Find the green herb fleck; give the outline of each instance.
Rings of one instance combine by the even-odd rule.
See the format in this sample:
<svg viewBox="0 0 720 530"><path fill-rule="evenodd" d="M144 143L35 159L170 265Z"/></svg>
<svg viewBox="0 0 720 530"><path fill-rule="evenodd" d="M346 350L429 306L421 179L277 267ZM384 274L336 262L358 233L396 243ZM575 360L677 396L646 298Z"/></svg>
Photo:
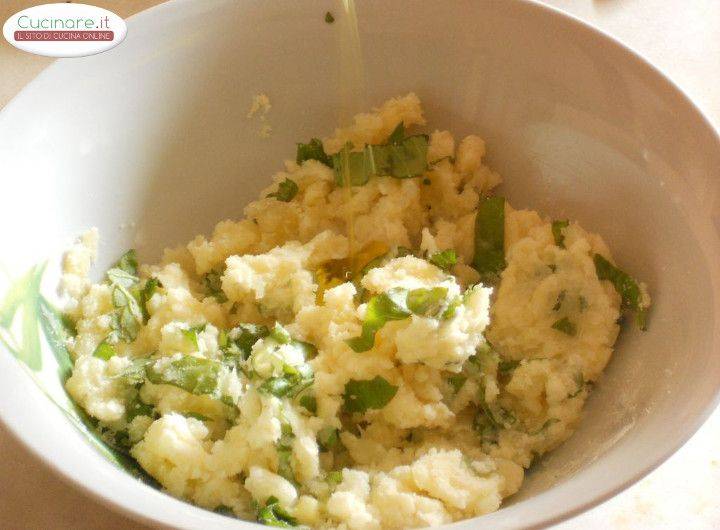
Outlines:
<svg viewBox="0 0 720 530"><path fill-rule="evenodd" d="M121 379L127 386L135 386L144 383L146 378L146 372L148 365L154 362L154 360L149 358L137 358L132 360L130 366L126 368L123 372L115 377Z"/></svg>
<svg viewBox="0 0 720 530"><path fill-rule="evenodd" d="M145 324L149 319L149 313L147 307L148 302L157 291L157 289L162 287L161 282L157 278L153 277L146 281L143 287L140 292L140 304Z"/></svg>
<svg viewBox="0 0 720 530"><path fill-rule="evenodd" d="M574 380L577 387L576 391L568 395L568 398L573 398L577 396L585 389L586 383L584 379L584 376L582 372L577 372L574 376Z"/></svg>
<svg viewBox="0 0 720 530"><path fill-rule="evenodd" d="M566 295L566 291L562 289L558 295L556 302L551 310L555 311L559 311L565 299Z"/></svg>
<svg viewBox="0 0 720 530"><path fill-rule="evenodd" d="M285 202L289 202L295 197L298 192L298 186L292 179L286 178L283 182L279 183L277 192L271 193L267 195L268 198L275 197L278 201Z"/></svg>
<svg viewBox="0 0 720 530"><path fill-rule="evenodd" d="M441 320L445 320L453 318L455 314L457 309L463 302L463 297L459 296L456 296L447 303L447 306L440 316Z"/></svg>
<svg viewBox="0 0 720 530"><path fill-rule="evenodd" d="M346 342L354 351L359 352L367 351L373 347L376 332L384 326L388 321L405 319L411 314L409 309L406 306L407 291L403 289L391 289L390 291L372 297L368 303L364 321L362 327L362 332L360 336L349 339Z"/></svg>
<svg viewBox="0 0 720 530"><path fill-rule="evenodd" d="M593 257L597 275L600 280L606 280L611 282L616 290L620 295L622 299L622 304L624 308L635 311L637 324L641 330L645 331L647 327L646 319L649 306L642 291L638 282L626 273L613 265L605 258L599 254L595 254Z"/></svg>
<svg viewBox="0 0 720 530"><path fill-rule="evenodd" d="M345 341L354 351L359 352L367 351L373 347L376 333L388 322L394 320L402 320L408 317L413 313L420 316L445 319L452 318L459 303L457 299L447 300L447 287L436 287L431 289L421 288L410 290L399 288L392 289L387 292L371 297L368 303L360 336Z"/></svg>
<svg viewBox="0 0 720 530"><path fill-rule="evenodd" d="M154 384L167 384L175 386L196 395L215 394L217 390L218 378L222 364L208 359L185 355L180 358L172 361L161 372L156 370L155 363L147 366L147 379Z"/></svg>
<svg viewBox="0 0 720 530"><path fill-rule="evenodd" d="M274 376L267 379L257 388L260 393L271 394L277 397L295 397L312 385L314 379L314 375L309 364L302 364L295 366L283 363L283 374L279 376Z"/></svg>
<svg viewBox="0 0 720 530"><path fill-rule="evenodd" d="M235 360L235 361L247 359L250 355L253 345L262 338L268 336L269 332L266 326L251 324L240 324L228 332L221 333L219 337L219 345L223 354L224 360L228 361Z"/></svg>
<svg viewBox="0 0 720 530"><path fill-rule="evenodd" d="M208 417L199 413L193 412L186 412L182 414L186 417L195 419L201 421L209 421L211 418Z"/></svg>
<svg viewBox="0 0 720 530"><path fill-rule="evenodd" d="M329 426L325 426L318 431L317 436L317 441L319 446L322 451L329 451L338 444L339 438L339 432L336 428Z"/></svg>
<svg viewBox="0 0 720 530"><path fill-rule="evenodd" d="M351 379L345 386L344 399L344 407L347 412L365 412L369 409L381 409L390 402L397 392L398 387L391 384L381 376L377 376L371 380L355 380Z"/></svg>
<svg viewBox="0 0 720 530"><path fill-rule="evenodd" d="M276 447L278 458L278 466L277 473L284 478L293 483L295 483L295 476L292 467L292 447L295 436L289 423L283 423L281 427L281 436L276 445Z"/></svg>
<svg viewBox="0 0 720 530"><path fill-rule="evenodd" d="M500 273L505 266L504 244L505 204L505 199L501 197L488 197L480 203L475 224L475 253L472 266L480 273L482 280L490 282L496 282Z"/></svg>
<svg viewBox="0 0 720 530"><path fill-rule="evenodd" d="M565 248L563 229L569 226L569 220L559 220L552 222L551 228L554 240L556 245L561 248Z"/></svg>
<svg viewBox="0 0 720 530"><path fill-rule="evenodd" d="M581 295L578 300L580 312L584 312L588 307L588 303L586 298L585 297Z"/></svg>
<svg viewBox="0 0 720 530"><path fill-rule="evenodd" d="M435 287L430 289L422 288L415 289L408 291L406 298L406 306L412 313L422 316L433 316L437 315L447 307L447 288L443 287Z"/></svg>
<svg viewBox="0 0 720 530"><path fill-rule="evenodd" d="M431 263L442 269L446 271L453 267L457 262L457 255L454 249L448 249L447 250L439 251L431 255L428 259Z"/></svg>
<svg viewBox="0 0 720 530"><path fill-rule="evenodd" d="M213 510L216 513L229 517L236 517L236 516L233 510L228 506L222 504L218 506Z"/></svg>
<svg viewBox="0 0 720 530"><path fill-rule="evenodd" d="M341 483L343 479L342 472L337 470L328 472L326 476L326 480L330 486L334 487Z"/></svg>
<svg viewBox="0 0 720 530"><path fill-rule="evenodd" d="M568 319L567 317L563 317L552 324L552 328L566 334L570 336L575 336L577 332L577 328L575 324Z"/></svg>
<svg viewBox="0 0 720 530"><path fill-rule="evenodd" d="M303 407L309 412L314 415L317 413L317 401L316 397L310 394L303 394L299 400L299 404Z"/></svg>
<svg viewBox="0 0 720 530"><path fill-rule="evenodd" d="M203 325L193 326L187 329L183 329L182 333L184 337L192 346L196 351L199 347L198 334L204 331L206 327L206 324L201 324Z"/></svg>
<svg viewBox="0 0 720 530"><path fill-rule="evenodd" d="M215 297L219 303L225 303L228 299L222 289L222 272L212 270L204 275L202 279L206 295L209 296Z"/></svg>
<svg viewBox="0 0 720 530"><path fill-rule="evenodd" d="M123 271L132 276L137 276L138 272L138 263L135 249L130 249L120 258L115 267Z"/></svg>
<svg viewBox="0 0 720 530"><path fill-rule="evenodd" d="M126 420L129 425L136 417L141 416L154 417L154 406L144 403L137 394L135 398L130 401L126 407Z"/></svg>
<svg viewBox="0 0 720 530"><path fill-rule="evenodd" d="M325 15L325 22L329 24L332 24L335 20L335 19L331 12L327 11Z"/></svg>
<svg viewBox="0 0 720 530"><path fill-rule="evenodd" d="M322 141L316 138L312 138L309 143L305 144L301 143L297 143L297 150L296 161L299 166L306 160L316 160L332 168L332 159L325 153Z"/></svg>
<svg viewBox="0 0 720 530"><path fill-rule="evenodd" d="M106 274L107 280L111 287L111 298L115 310L111 316L111 332L108 338L112 342L121 341L130 342L135 340L140 327L144 321L144 316L140 304L141 295L138 288L139 280L137 276L137 261L135 251L130 249L120 259L113 268L109 269Z"/></svg>
<svg viewBox="0 0 720 530"><path fill-rule="evenodd" d="M359 186L366 184L371 176L389 176L401 179L419 176L427 170L427 159L428 137L424 135L416 135L403 138L404 128L401 122L390 136L387 143L383 145L366 145L359 151L353 151L353 145L348 142L341 150L332 157L332 164L335 170L335 179L338 186L345 186L345 174L349 177L350 185Z"/></svg>
<svg viewBox="0 0 720 530"><path fill-rule="evenodd" d="M117 352L113 346L104 339L96 348L93 354L93 356L100 358L107 361L113 356L117 355Z"/></svg>
<svg viewBox="0 0 720 530"><path fill-rule="evenodd" d="M297 520L288 514L284 509L280 507L278 499L275 497L269 497L266 502L266 506L258 511L257 519L259 523L268 526L286 528L297 526Z"/></svg>
<svg viewBox="0 0 720 530"><path fill-rule="evenodd" d="M529 432L527 433L532 436L533 436L546 433L548 428L552 425L559 422L560 420L556 418L549 418L549 419L545 421L541 427L535 431Z"/></svg>
<svg viewBox="0 0 720 530"><path fill-rule="evenodd" d="M467 377L461 374L457 374L449 377L448 381L452 387L454 392L457 393L463 386L467 380Z"/></svg>
<svg viewBox="0 0 720 530"><path fill-rule="evenodd" d="M289 344L292 340L292 338L288 331L281 325L277 322L269 334L269 337L273 339L277 342L281 344Z"/></svg>

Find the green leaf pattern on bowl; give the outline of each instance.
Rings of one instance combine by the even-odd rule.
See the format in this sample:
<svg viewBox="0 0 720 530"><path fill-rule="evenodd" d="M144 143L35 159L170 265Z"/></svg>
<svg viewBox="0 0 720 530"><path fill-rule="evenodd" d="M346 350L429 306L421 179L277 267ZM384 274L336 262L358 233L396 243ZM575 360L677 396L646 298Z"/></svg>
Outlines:
<svg viewBox="0 0 720 530"><path fill-rule="evenodd" d="M66 345L66 341L71 332L63 316L40 291L41 282L47 263L42 263L31 268L22 277L10 281L8 289L0 297L0 352L5 351L17 359L27 374L50 401L61 410L70 421L86 438L93 447L113 464L147 483L155 483L128 454L108 445L97 428L97 422L74 403L65 390L64 385L72 370L73 363Z"/></svg>

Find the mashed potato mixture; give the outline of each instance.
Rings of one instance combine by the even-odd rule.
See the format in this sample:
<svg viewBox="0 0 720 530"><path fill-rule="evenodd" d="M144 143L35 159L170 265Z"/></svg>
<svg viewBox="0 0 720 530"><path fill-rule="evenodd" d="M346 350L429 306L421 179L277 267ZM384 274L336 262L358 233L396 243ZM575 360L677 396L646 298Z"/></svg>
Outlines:
<svg viewBox="0 0 720 530"><path fill-rule="evenodd" d="M298 145L298 156L244 212L244 219L220 221L211 237L198 236L182 248L167 249L160 264L139 266L131 250L96 285L86 279L98 237L92 231L66 256L64 284L72 299L67 311L76 323L77 333L69 342L75 366L66 386L71 396L95 420L108 443L129 453L168 493L206 508L272 526L359 529L402 528L438 525L493 512L522 485L524 472L536 458L565 441L578 426L584 401L611 356L622 310L634 311L642 328L649 299L644 286L617 268L603 239L572 222L548 219L536 211L516 210L492 191L502 178L482 163L486 146L478 135L457 139L448 131L409 135L405 131L425 124L419 98L411 94L389 101L328 138Z"/></svg>

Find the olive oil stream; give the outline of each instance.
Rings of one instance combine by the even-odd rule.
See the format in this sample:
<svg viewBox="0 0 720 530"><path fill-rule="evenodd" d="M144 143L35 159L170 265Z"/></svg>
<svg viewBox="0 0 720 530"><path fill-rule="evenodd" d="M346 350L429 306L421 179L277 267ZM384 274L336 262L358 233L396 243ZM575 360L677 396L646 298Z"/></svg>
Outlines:
<svg viewBox="0 0 720 530"><path fill-rule="evenodd" d="M364 66L355 6L355 0L341 0L343 12L338 21L339 56L338 83L340 99L339 122L342 126L350 125L355 114L366 108L366 94ZM349 154L347 150L343 150L342 176L347 232L349 243L349 273L353 274L356 270L356 255L355 218L352 206L352 199L353 195L349 164Z"/></svg>

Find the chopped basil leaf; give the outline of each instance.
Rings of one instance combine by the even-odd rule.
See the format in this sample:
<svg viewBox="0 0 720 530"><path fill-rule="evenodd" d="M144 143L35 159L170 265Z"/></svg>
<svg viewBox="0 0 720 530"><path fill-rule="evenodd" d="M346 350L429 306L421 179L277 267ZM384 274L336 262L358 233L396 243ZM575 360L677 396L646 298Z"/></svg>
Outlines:
<svg viewBox="0 0 720 530"><path fill-rule="evenodd" d="M597 275L600 280L607 280L611 282L616 290L621 296L623 307L636 312L636 320L640 329L644 331L647 329L646 320L649 304L645 301L643 293L637 281L627 274L613 265L605 258L599 254L595 254L593 257Z"/></svg>
<svg viewBox="0 0 720 530"><path fill-rule="evenodd" d="M137 358L132 360L130 366L124 370L121 374L115 377L120 378L127 386L135 386L144 383L146 376L146 369L148 365L155 361L149 358Z"/></svg>
<svg viewBox="0 0 720 530"><path fill-rule="evenodd" d="M263 382L258 388L258 391L262 393L271 394L277 397L282 397L288 393L293 385L291 381L283 377L270 377Z"/></svg>
<svg viewBox="0 0 720 530"><path fill-rule="evenodd" d="M460 374L457 374L449 377L448 381L452 387L455 393L456 393L462 388L468 378L464 375Z"/></svg>
<svg viewBox="0 0 720 530"><path fill-rule="evenodd" d="M498 427L489 416L482 411L478 411L473 420L472 428L480 434L483 443L495 443L497 440L498 432L499 428Z"/></svg>
<svg viewBox="0 0 720 530"><path fill-rule="evenodd" d="M126 419L127 423L131 423L137 416L147 416L153 418L154 416L154 406L144 403L137 394L126 407Z"/></svg>
<svg viewBox="0 0 720 530"><path fill-rule="evenodd" d="M488 197L481 202L478 209L475 225L475 253L473 261L473 266L480 274L483 281L495 282L505 266L504 244L505 204L505 199L501 197Z"/></svg>
<svg viewBox="0 0 720 530"><path fill-rule="evenodd" d="M110 284L122 287L122 288L129 289L135 286L139 282L139 278L119 268L115 267L108 270L106 274Z"/></svg>
<svg viewBox="0 0 720 530"><path fill-rule="evenodd" d="M236 517L236 516L233 510L229 507L225 505L222 504L218 506L213 510L216 513L229 517Z"/></svg>
<svg viewBox="0 0 720 530"><path fill-rule="evenodd" d="M284 202L289 202L295 197L298 192L298 185L292 180L287 177L284 181L278 184L278 192L267 194L267 198L274 197L279 201Z"/></svg>
<svg viewBox="0 0 720 530"><path fill-rule="evenodd" d="M556 418L549 418L549 419L545 421L541 427L537 430L532 432L528 432L529 435L534 436L540 434L545 434L548 428L552 425L559 422L560 420Z"/></svg>
<svg viewBox="0 0 720 530"><path fill-rule="evenodd" d="M217 393L218 379L222 364L208 359L185 355L180 358L172 361L161 371L156 371L156 362L147 366L147 379L154 384L167 384L175 386L193 394L200 395L206 394L211 395Z"/></svg>
<svg viewBox="0 0 720 530"><path fill-rule="evenodd" d="M575 324L566 317L563 317L552 324L552 328L566 334L570 336L575 336L577 332L577 328Z"/></svg>
<svg viewBox="0 0 720 530"><path fill-rule="evenodd" d="M301 143L297 143L297 150L296 161L299 166L306 160L316 160L332 168L332 159L325 153L322 141L316 138L312 138L309 143L305 144Z"/></svg>
<svg viewBox="0 0 720 530"><path fill-rule="evenodd" d="M289 344L292 340L292 338L288 331L284 327L278 323L276 323L273 329L269 332L269 337L273 339L277 342L281 344Z"/></svg>
<svg viewBox="0 0 720 530"><path fill-rule="evenodd" d="M288 364L283 364L283 374L280 376L274 376L267 379L260 384L258 388L259 393L271 394L277 397L294 397L300 394L304 390L311 386L314 380L314 375L309 364L303 364L296 366L292 366Z"/></svg>
<svg viewBox="0 0 720 530"><path fill-rule="evenodd" d="M111 332L108 337L113 342L119 341L132 342L136 337L143 319L142 312L137 300L126 288L117 284L113 286L112 295L112 301L115 308L115 312L111 314L111 320L110 324Z"/></svg>
<svg viewBox="0 0 720 530"><path fill-rule="evenodd" d="M405 137L405 132L404 123L405 122L401 121L392 132L389 136L386 143L389 144L397 144L403 141Z"/></svg>
<svg viewBox="0 0 720 530"><path fill-rule="evenodd" d="M480 409L474 421L474 427L485 436L491 432L494 434L500 429L509 427L515 423L516 419L513 413L496 404L489 404L485 399L485 390L484 385L480 385L478 394Z"/></svg>
<svg viewBox="0 0 720 530"><path fill-rule="evenodd" d="M391 384L383 377L377 376L371 380L351 380L346 383L344 395L344 407L347 412L364 412L370 409L381 409L390 402L397 392L398 387Z"/></svg>
<svg viewBox="0 0 720 530"><path fill-rule="evenodd" d="M558 295L556 302L551 310L555 311L559 311L565 299L566 295L566 291L562 289Z"/></svg>
<svg viewBox="0 0 720 530"><path fill-rule="evenodd" d="M189 341L192 346L197 350L199 347L198 338L198 334L205 330L206 324L195 326L182 330L182 333L185 339Z"/></svg>
<svg viewBox="0 0 720 530"><path fill-rule="evenodd" d="M100 358L107 361L113 356L117 355L117 352L113 346L104 339L96 348L93 354L93 356Z"/></svg>
<svg viewBox="0 0 720 530"><path fill-rule="evenodd" d="M210 418L206 416L199 413L193 412L186 412L182 414L186 417L196 419L200 421L208 421L211 419Z"/></svg>
<svg viewBox="0 0 720 530"><path fill-rule="evenodd" d="M374 153L378 171L377 175L387 175L398 179L412 178L422 174L428 169L427 161L428 139L427 135L413 135L405 138L401 141L383 146L373 146Z"/></svg>
<svg viewBox="0 0 720 530"><path fill-rule="evenodd" d="M272 496L267 499L265 507L259 510L257 517L258 522L264 525L273 527L288 528L297 526L297 520L280 507L278 499Z"/></svg>
<svg viewBox="0 0 720 530"><path fill-rule="evenodd" d="M457 255L454 249L448 249L447 250L439 251L431 255L428 259L431 263L442 269L446 271L453 267L457 262Z"/></svg>
<svg viewBox="0 0 720 530"><path fill-rule="evenodd" d="M122 256L116 264L115 268L119 269L132 276L137 276L138 272L138 263L135 249L130 249Z"/></svg>
<svg viewBox="0 0 720 530"><path fill-rule="evenodd" d="M422 181L423 185L429 185L431 184L431 180L428 178L424 178Z"/></svg>
<svg viewBox="0 0 720 530"><path fill-rule="evenodd" d="M584 389L586 385L584 378L583 372L577 372L574 377L574 380L577 386L576 391L568 395L568 398L573 398L579 395Z"/></svg>
<svg viewBox="0 0 720 530"><path fill-rule="evenodd" d="M329 451L338 443L339 439L339 430L333 427L327 426L320 429L317 434L317 441L319 446L322 451Z"/></svg>
<svg viewBox="0 0 720 530"><path fill-rule="evenodd" d="M435 287L430 289L420 288L411 290L407 293L406 300L406 306L412 313L422 316L434 316L447 308L447 296L448 290L444 287Z"/></svg>
<svg viewBox="0 0 720 530"><path fill-rule="evenodd" d="M552 222L551 228L554 239L556 245L561 248L565 248L563 229L569 226L569 220L559 220Z"/></svg>
<svg viewBox="0 0 720 530"><path fill-rule="evenodd" d="M371 176L389 176L401 179L419 176L427 170L427 161L428 137L424 135L416 135L398 139L400 134L404 134L404 129L401 122L392 134L389 143L382 145L365 145L361 151L352 151L353 145L349 142L337 153L332 158L332 163L335 170L335 181L338 186L345 186L345 174L349 177L350 185L359 186L366 184Z"/></svg>
<svg viewBox="0 0 720 530"><path fill-rule="evenodd" d="M388 321L397 320L401 320L410 316L411 312L406 306L407 291L403 289L391 289L390 291L372 297L368 303L364 321L362 327L362 332L360 336L349 339L346 342L354 351L359 352L367 351L373 347L376 332L384 326Z"/></svg>
<svg viewBox="0 0 720 530"><path fill-rule="evenodd" d="M341 471L329 471L326 476L326 480L331 486L335 486L341 483L343 479Z"/></svg>
<svg viewBox="0 0 720 530"><path fill-rule="evenodd" d="M445 309L440 316L441 320L445 320L453 318L456 312L457 308L461 305L463 301L463 297L457 296L449 301Z"/></svg>
<svg viewBox="0 0 720 530"><path fill-rule="evenodd" d="M309 412L314 415L317 413L317 401L316 397L310 394L306 394L301 396L299 400L299 404L303 407Z"/></svg>
<svg viewBox="0 0 720 530"><path fill-rule="evenodd" d="M338 186L342 187L346 186L346 178L351 186L361 186L366 184L371 176L377 173L372 148L371 146L365 146L361 152L352 152L352 145L349 141L340 151L332 156L332 163L335 173L335 181Z"/></svg>
<svg viewBox="0 0 720 530"><path fill-rule="evenodd" d="M222 272L211 270L202 277L203 285L207 296L215 297L219 303L225 303L228 299L222 289Z"/></svg>
<svg viewBox="0 0 720 530"><path fill-rule="evenodd" d="M578 300L579 302L579 308L580 312L584 312L588 307L588 303L586 298L585 297L581 295Z"/></svg>
<svg viewBox="0 0 720 530"><path fill-rule="evenodd" d="M427 317L447 319L453 316L459 303L457 299L447 300L447 287L437 287L429 289L421 288L410 290L399 288L394 288L385 293L373 296L368 302L360 336L347 339L346 342L354 351L359 352L367 351L373 347L376 333L388 322L394 320L402 320L413 314Z"/></svg>
<svg viewBox="0 0 720 530"><path fill-rule="evenodd" d="M268 336L269 332L265 326L252 324L240 324L227 332L223 332L219 337L219 345L226 361L235 358L242 360L247 359L250 355L253 345L262 338Z"/></svg>
<svg viewBox="0 0 720 530"><path fill-rule="evenodd" d="M290 482L295 483L295 476L292 467L292 447L295 436L289 423L283 423L281 426L281 436L276 445L276 447L278 458L278 466L277 473Z"/></svg>
<svg viewBox="0 0 720 530"><path fill-rule="evenodd" d="M335 20L335 19L331 12L327 11L325 15L325 22L329 24L332 24Z"/></svg>
<svg viewBox="0 0 720 530"><path fill-rule="evenodd" d="M153 277L144 282L145 284L140 292L140 304L145 324L149 319L149 314L147 308L147 304L157 290L157 289L162 287L161 283L157 278Z"/></svg>

